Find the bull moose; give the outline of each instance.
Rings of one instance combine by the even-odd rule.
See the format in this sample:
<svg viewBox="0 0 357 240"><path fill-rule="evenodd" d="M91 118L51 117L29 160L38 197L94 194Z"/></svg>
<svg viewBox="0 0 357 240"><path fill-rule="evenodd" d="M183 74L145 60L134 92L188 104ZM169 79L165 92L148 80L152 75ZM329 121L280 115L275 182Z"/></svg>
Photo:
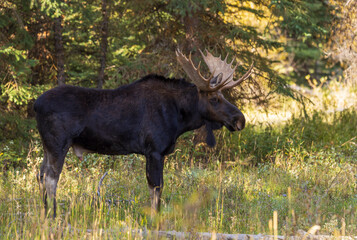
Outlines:
<svg viewBox="0 0 357 240"><path fill-rule="evenodd" d="M211 73L210 78L205 78L200 72L200 63L197 68L191 60L191 53L188 59L178 48L176 52L177 60L193 83L180 79L169 79L156 75L149 75L130 84L121 86L117 89L107 90L94 89L65 85L54 88L41 95L34 104L38 129L41 137L44 151L44 156L38 179L45 207L47 210L47 195L53 203L53 216L56 217L56 191L57 185L67 152L72 147L77 157L82 158L83 154L87 152L112 155L119 155L135 153L144 155L146 159L146 176L150 191L152 213L160 210L160 198L163 187L163 175L164 157L173 152L177 138L183 133L205 126L207 133L207 143L212 146L216 143L212 130L219 129L224 126L231 131L239 131L245 127L245 118L241 111L223 97L221 90L235 87L250 76L253 66L238 80L233 80L233 75L237 66L232 67L232 62L227 64L227 56L224 61L219 57L214 57L210 52L200 52Z"/></svg>

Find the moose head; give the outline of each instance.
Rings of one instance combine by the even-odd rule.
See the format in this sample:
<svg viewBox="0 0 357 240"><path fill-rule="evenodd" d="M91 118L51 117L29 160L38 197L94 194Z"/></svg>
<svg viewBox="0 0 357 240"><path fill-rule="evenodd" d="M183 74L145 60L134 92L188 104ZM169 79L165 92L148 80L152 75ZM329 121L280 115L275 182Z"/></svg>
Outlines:
<svg viewBox="0 0 357 240"><path fill-rule="evenodd" d="M221 128L223 125L230 131L241 131L245 126L245 117L239 109L224 98L222 91L237 86L245 80L251 75L254 62L245 74L237 80L233 79L235 71L238 65L232 67L234 58L231 63L227 63L228 53L224 61L219 57L214 57L211 53L206 50L206 54L199 50L210 72L210 78L205 78L200 71L201 61L196 68L191 57L191 52L188 59L178 48L176 52L177 59L190 79L196 86L198 88L200 100L200 111L205 120L207 135L206 141L209 146L215 146L215 139L212 130Z"/></svg>

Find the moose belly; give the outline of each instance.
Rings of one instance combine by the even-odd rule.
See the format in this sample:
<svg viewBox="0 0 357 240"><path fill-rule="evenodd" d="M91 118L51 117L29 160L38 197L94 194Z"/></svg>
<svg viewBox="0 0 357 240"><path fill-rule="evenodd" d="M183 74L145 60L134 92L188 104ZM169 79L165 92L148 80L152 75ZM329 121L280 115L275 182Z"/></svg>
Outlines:
<svg viewBox="0 0 357 240"><path fill-rule="evenodd" d="M73 143L72 147L74 152L76 156L80 158L84 153L96 153L110 155L118 155L134 153L140 153L136 151L137 147L134 141L126 141L120 138L106 135L105 136L98 134L93 134L88 131L84 131L77 137L73 139Z"/></svg>

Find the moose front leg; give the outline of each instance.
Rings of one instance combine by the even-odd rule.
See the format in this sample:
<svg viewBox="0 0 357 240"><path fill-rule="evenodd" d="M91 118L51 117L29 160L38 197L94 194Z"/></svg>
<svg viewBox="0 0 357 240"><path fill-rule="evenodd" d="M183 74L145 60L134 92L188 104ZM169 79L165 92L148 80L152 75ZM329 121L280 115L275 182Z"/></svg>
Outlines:
<svg viewBox="0 0 357 240"><path fill-rule="evenodd" d="M146 175L150 191L151 201L151 215L153 216L160 211L160 201L163 185L163 156L160 154L156 153L152 153L146 156Z"/></svg>

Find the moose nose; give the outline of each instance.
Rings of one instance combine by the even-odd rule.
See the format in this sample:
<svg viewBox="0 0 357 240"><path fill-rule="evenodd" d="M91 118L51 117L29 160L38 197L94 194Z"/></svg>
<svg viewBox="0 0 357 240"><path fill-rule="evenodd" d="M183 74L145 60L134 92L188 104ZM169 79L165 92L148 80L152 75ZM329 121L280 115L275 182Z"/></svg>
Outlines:
<svg viewBox="0 0 357 240"><path fill-rule="evenodd" d="M238 121L236 123L237 130L239 131L243 129L244 129L245 125L245 119L244 115L240 115L242 116L239 116Z"/></svg>

